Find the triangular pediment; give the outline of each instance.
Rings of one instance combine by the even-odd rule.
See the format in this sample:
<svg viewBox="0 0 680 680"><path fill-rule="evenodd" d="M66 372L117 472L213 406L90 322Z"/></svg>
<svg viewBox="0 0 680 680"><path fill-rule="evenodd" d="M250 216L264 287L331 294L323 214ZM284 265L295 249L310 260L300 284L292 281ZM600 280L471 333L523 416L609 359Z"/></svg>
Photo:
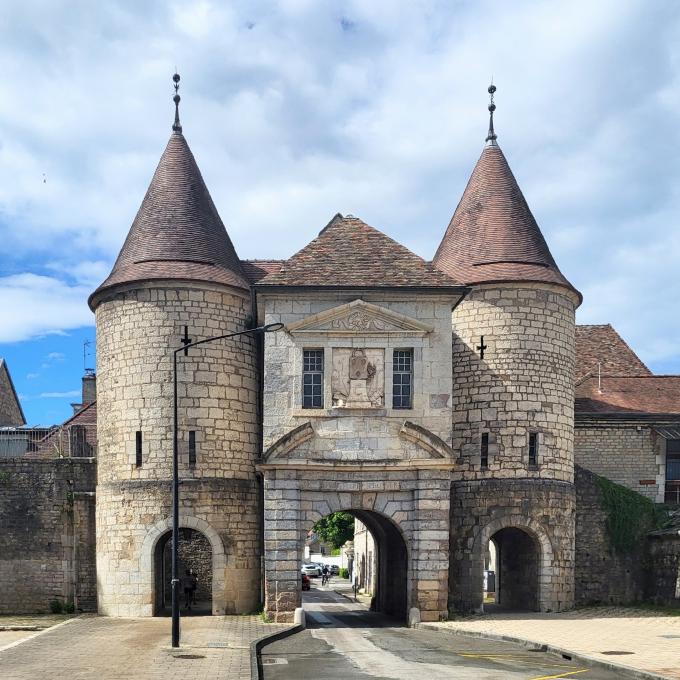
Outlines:
<svg viewBox="0 0 680 680"><path fill-rule="evenodd" d="M353 301L310 316L288 325L287 330L292 334L312 334L378 336L383 334L424 335L433 331L432 327L410 317L376 305L358 299Z"/></svg>

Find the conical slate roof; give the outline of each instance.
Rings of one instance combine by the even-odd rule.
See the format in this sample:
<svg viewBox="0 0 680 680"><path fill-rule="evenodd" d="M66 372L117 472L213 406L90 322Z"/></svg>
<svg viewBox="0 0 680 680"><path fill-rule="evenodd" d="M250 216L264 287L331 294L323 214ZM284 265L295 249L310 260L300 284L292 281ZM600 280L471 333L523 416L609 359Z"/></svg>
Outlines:
<svg viewBox="0 0 680 680"><path fill-rule="evenodd" d="M245 289L250 289L239 259L211 198L192 153L181 131L174 131L161 158L140 208L109 276L90 297L90 306L94 309L101 291L121 284L163 279L198 281L224 284Z"/></svg>
<svg viewBox="0 0 680 680"><path fill-rule="evenodd" d="M559 270L501 149L493 139L483 150L456 210L433 260L433 264L454 278L467 284L494 282L546 282L564 286L578 293Z"/></svg>
<svg viewBox="0 0 680 680"><path fill-rule="evenodd" d="M457 282L400 244L356 217L337 214L312 242L281 264L280 268L261 279L255 286L356 288L463 288Z"/></svg>

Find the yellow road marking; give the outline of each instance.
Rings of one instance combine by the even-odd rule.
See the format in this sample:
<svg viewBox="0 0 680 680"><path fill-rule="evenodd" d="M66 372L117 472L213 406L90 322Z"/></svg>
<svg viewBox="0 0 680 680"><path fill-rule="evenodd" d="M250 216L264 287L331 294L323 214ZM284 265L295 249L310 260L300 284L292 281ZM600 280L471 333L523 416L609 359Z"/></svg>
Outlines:
<svg viewBox="0 0 680 680"><path fill-rule="evenodd" d="M555 675L546 676L542 676L535 678L530 680L550 680L558 678L562 678L581 673L586 672L590 669L582 669Z"/></svg>

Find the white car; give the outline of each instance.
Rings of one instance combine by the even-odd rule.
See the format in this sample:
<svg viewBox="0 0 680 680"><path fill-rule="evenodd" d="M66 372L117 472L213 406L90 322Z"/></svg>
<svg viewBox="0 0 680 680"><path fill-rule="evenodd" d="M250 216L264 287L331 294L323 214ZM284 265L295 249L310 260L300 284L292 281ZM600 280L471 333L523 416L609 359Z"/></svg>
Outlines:
<svg viewBox="0 0 680 680"><path fill-rule="evenodd" d="M312 563L302 564L301 573L310 576L317 577L321 575L321 568L316 564Z"/></svg>

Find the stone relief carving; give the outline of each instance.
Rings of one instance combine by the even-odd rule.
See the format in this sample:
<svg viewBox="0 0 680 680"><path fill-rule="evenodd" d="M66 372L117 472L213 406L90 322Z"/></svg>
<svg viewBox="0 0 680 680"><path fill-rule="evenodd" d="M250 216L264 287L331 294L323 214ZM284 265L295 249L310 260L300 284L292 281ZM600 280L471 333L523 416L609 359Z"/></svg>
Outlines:
<svg viewBox="0 0 680 680"><path fill-rule="evenodd" d="M378 408L384 406L384 349L349 349L339 348L333 350L331 385L333 406L349 408Z"/></svg>
<svg viewBox="0 0 680 680"><path fill-rule="evenodd" d="M339 330L366 331L386 331L393 330L396 328L383 320L362 311L350 313L347 317L334 319L329 325L330 329Z"/></svg>

